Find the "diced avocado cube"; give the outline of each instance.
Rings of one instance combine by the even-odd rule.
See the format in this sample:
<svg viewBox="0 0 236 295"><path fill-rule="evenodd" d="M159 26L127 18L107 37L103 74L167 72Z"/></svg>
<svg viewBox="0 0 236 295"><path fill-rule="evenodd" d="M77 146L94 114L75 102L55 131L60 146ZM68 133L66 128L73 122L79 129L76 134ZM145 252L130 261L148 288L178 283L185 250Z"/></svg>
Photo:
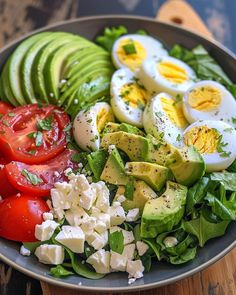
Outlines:
<svg viewBox="0 0 236 295"><path fill-rule="evenodd" d="M124 164L122 159L117 149L116 150L115 146L109 155L101 175L100 179L111 184L120 185L125 185L129 182L129 178L125 173Z"/></svg>
<svg viewBox="0 0 236 295"><path fill-rule="evenodd" d="M148 157L149 145L149 140L146 138L142 136L125 132L121 131L118 132L110 133L104 135L102 139L101 146L105 148L109 148L109 145L114 145L121 150L127 154L131 161L146 161Z"/></svg>
<svg viewBox="0 0 236 295"><path fill-rule="evenodd" d="M101 175L109 155L107 150L102 149L91 153L87 156L88 161L90 168L94 175L95 180L99 182L100 178Z"/></svg>
<svg viewBox="0 0 236 295"><path fill-rule="evenodd" d="M149 185L155 190L159 190L163 187L167 180L169 176L169 169L163 166L161 166L157 164L145 162L127 162L125 166L125 170L126 174L130 176L134 176L134 177L144 181Z"/></svg>
<svg viewBox="0 0 236 295"><path fill-rule="evenodd" d="M127 199L121 203L121 204L125 211L136 208L140 208L139 209L140 216L141 215L146 202L157 197L156 193L143 181L142 180L138 180L134 182L134 191L132 200ZM125 187L123 186L119 186L119 187L113 201L120 200L118 199L120 196L124 196L125 192Z"/></svg>
<svg viewBox="0 0 236 295"><path fill-rule="evenodd" d="M134 134L142 136L144 136L144 132L142 131L138 128L129 124L125 123L121 123L120 126L120 131L124 131L125 132Z"/></svg>
<svg viewBox="0 0 236 295"><path fill-rule="evenodd" d="M166 190L161 196L155 199L146 202L143 212L142 216L141 225L141 236L144 238L155 238L158 234L163 232L172 230L173 227L179 223L183 216L184 212L184 206L186 202L187 192L187 187L167 180L167 185Z"/></svg>
<svg viewBox="0 0 236 295"><path fill-rule="evenodd" d="M103 129L103 134L111 133L115 132L120 131L120 124L112 122L108 122L105 126L104 131Z"/></svg>

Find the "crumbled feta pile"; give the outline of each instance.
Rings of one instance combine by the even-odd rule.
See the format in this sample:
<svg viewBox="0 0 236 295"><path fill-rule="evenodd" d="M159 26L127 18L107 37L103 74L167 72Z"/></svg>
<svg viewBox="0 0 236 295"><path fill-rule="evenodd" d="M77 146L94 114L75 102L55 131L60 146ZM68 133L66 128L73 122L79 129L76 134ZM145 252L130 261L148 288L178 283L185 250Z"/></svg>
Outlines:
<svg viewBox="0 0 236 295"><path fill-rule="evenodd" d="M50 239L60 224L53 220L53 216L59 221L65 218L69 225L63 225L60 231L56 234L55 239L63 246L43 244L36 249L35 254L42 263L49 264L62 264L64 257L63 245L75 253L84 253L85 241L97 251L87 258L87 263L92 265L97 273L106 274L115 271L127 271L129 274L130 282L142 277L144 269L141 260L134 260L136 248L141 257L147 251L148 246L141 242L135 243L133 232L125 230L118 226L125 221L136 221L139 217L139 209L132 209L126 214L121 204L125 199L124 197L110 205L109 197L110 193L104 182L100 181L96 183L89 183L87 178L83 174L75 175L70 170L68 174L69 182L56 183L55 188L51 190L52 207L50 213L44 213L43 217L44 221L41 225L37 225L35 231L36 238L41 241L45 241ZM113 251L107 251L103 248L109 243L109 235L117 231L123 233L124 247L122 254Z"/></svg>

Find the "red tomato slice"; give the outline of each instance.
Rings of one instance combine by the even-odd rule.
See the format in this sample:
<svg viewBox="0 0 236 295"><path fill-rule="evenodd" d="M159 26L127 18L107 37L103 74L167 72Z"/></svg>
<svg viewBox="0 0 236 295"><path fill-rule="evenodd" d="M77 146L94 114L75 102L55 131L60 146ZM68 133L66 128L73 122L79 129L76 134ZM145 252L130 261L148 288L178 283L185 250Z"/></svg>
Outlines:
<svg viewBox="0 0 236 295"><path fill-rule="evenodd" d="M6 174L5 168L4 166L1 170L0 168L0 195L3 199L4 198L17 193L19 191L10 183Z"/></svg>
<svg viewBox="0 0 236 295"><path fill-rule="evenodd" d="M8 112L12 110L14 107L9 104L5 102L0 102L0 115L4 115Z"/></svg>
<svg viewBox="0 0 236 295"><path fill-rule="evenodd" d="M35 225L43 223L42 213L50 211L46 203L43 199L24 194L19 195L21 196L15 195L11 196L1 201L0 202L0 236L11 240L22 242L32 242L36 241L35 234Z"/></svg>
<svg viewBox="0 0 236 295"><path fill-rule="evenodd" d="M41 165L28 165L21 162L11 162L5 166L7 176L10 183L16 188L20 191L38 196L46 196L50 195L50 191L53 187L55 182L61 182L66 181L69 179L65 176L64 171L68 168L77 169L78 165L71 160L72 155L76 154L78 152L71 150L66 149L63 153L59 155L55 158Z"/></svg>
<svg viewBox="0 0 236 295"><path fill-rule="evenodd" d="M68 126L70 126L70 120L67 114L61 109L52 105L41 107L35 104L15 108L13 113L9 117L9 113L4 115L0 121L0 148L4 155L10 159L30 164L40 164L51 159L62 152L66 147L67 134L70 133Z"/></svg>

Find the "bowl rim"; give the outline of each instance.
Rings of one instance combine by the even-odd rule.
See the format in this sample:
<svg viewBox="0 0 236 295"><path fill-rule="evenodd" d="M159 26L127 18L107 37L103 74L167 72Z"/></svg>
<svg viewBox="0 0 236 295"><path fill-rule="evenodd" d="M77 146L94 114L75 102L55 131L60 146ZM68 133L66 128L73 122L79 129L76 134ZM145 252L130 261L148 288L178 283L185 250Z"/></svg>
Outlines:
<svg viewBox="0 0 236 295"><path fill-rule="evenodd" d="M100 292L126 292L141 291L145 290L159 287L171 284L175 282L189 277L197 273L216 262L223 257L234 248L236 247L236 240L218 254L211 259L192 269L174 277L166 279L156 282L139 285L132 284L128 286L122 287L98 287L100 288L90 286L78 285L55 279L55 278L35 273L21 266L12 260L6 257L0 253L0 260L1 260L15 269L29 276L41 281L54 285L70 289L74 289L83 291ZM0 55L6 50L17 43L32 35L43 31L52 29L58 26L65 24L71 24L86 21L98 19L122 19L141 20L150 22L154 23L158 23L167 28L177 30L194 38L199 38L203 40L206 40L211 43L225 52L233 58L236 59L236 55L229 49L217 41L213 39L203 37L190 29L186 29L177 25L164 22L153 19L155 18L141 16L137 15L128 15L110 14L105 15L100 15L80 17L69 20L60 21L29 32L14 40L8 43L0 49Z"/></svg>

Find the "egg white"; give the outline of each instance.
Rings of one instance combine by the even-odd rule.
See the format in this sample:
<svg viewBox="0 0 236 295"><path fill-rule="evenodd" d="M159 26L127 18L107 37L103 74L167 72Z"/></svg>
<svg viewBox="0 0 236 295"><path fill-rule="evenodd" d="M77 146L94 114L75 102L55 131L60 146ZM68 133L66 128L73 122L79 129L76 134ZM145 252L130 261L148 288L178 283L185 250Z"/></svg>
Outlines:
<svg viewBox="0 0 236 295"><path fill-rule="evenodd" d="M160 93L151 99L145 109L143 116L143 123L146 133L150 134L157 138L162 138L166 142L173 145L178 148L183 146L183 133L184 129L177 126L172 122L168 115L165 111L162 106L161 99L163 97L169 99L173 99L170 95L166 93Z"/></svg>
<svg viewBox="0 0 236 295"><path fill-rule="evenodd" d="M128 39L139 42L144 48L146 50L147 56L146 58L152 58L150 57L160 58L160 57L168 55L168 51L164 49L163 44L159 41L150 36L144 36L136 34L129 34L121 37L116 40L113 46L112 51L112 60L116 68L122 68L127 67L120 60L118 56L117 51L119 47L119 43L124 39Z"/></svg>
<svg viewBox="0 0 236 295"><path fill-rule="evenodd" d="M224 146L223 145L223 149L226 153L230 153L228 157L223 157L222 154L217 151L213 153L203 153L201 154L205 162L206 166L206 171L208 172L219 171L226 169L232 164L236 157L236 130L230 125L226 123L221 121L211 120L205 120L201 121L197 121L194 123L188 126L184 132L183 136L185 136L187 132L193 128L194 127L198 127L207 126L208 128L212 128L216 129L219 134L219 135L223 135L221 140L224 144L228 144Z"/></svg>
<svg viewBox="0 0 236 295"><path fill-rule="evenodd" d="M196 79L196 75L192 68L191 68L185 63L175 58L169 56L165 56L159 59L155 58L151 58L147 59L143 62L138 75L142 81L144 85L151 93L156 94L163 92L166 92L173 96L175 96L178 94L182 95L194 84ZM187 74L188 78L185 82L181 83L174 83L170 81L161 75L157 67L160 62L168 62L181 68L185 70Z"/></svg>
<svg viewBox="0 0 236 295"><path fill-rule="evenodd" d="M222 85L217 82L212 81L208 80L204 80L195 84L187 91L183 97L183 108L185 116L190 123L200 120L220 120L226 122L230 124L236 128L235 120L232 119L236 117L236 103L235 99L229 91ZM188 101L190 93L196 89L203 87L208 87L206 86L210 86L217 89L220 93L221 97L221 103L215 109L206 111L199 110L192 108Z"/></svg>
<svg viewBox="0 0 236 295"><path fill-rule="evenodd" d="M134 83L134 79L136 78L133 72L127 68L123 68L118 70L113 74L111 82L111 86L110 90L111 94L111 99L110 104L111 102L112 109L117 119L121 122L131 124L137 127L142 127L143 125L143 110L139 108L135 108L129 105L127 105L121 96L121 90L123 86L129 83Z"/></svg>
<svg viewBox="0 0 236 295"><path fill-rule="evenodd" d="M78 113L74 120L73 125L73 132L74 138L76 142L81 149L85 151L95 151L99 149L100 147L100 135L98 129L98 124L97 120L99 112L103 109L105 109L108 113L112 114L112 110L109 104L105 102L99 102L87 110L85 111L83 110ZM108 121L114 121L114 119L112 115L111 114L112 118Z"/></svg>

